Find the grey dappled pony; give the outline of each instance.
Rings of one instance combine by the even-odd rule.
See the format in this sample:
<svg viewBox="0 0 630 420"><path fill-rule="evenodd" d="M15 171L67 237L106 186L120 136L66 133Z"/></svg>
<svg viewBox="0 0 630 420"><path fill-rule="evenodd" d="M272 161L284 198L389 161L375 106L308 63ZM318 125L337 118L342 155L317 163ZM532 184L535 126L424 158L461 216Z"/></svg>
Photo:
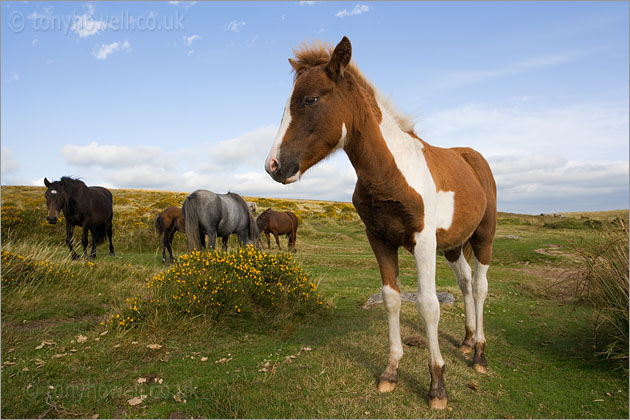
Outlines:
<svg viewBox="0 0 630 420"><path fill-rule="evenodd" d="M208 245L215 249L217 235L223 238L222 250L227 251L227 242L230 234L237 233L239 243L247 245L254 244L257 239L259 231L255 220L243 198L234 193L216 194L207 190L196 190L185 199L182 206L189 252L205 248L205 235L208 235Z"/></svg>

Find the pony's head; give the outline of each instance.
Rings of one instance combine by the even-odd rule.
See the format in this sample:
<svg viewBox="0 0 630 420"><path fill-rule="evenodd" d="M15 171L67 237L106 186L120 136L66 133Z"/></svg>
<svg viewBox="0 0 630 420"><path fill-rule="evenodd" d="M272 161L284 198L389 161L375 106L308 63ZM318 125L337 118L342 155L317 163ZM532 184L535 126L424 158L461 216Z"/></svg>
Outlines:
<svg viewBox="0 0 630 420"><path fill-rule="evenodd" d="M48 210L47 219L48 223L53 224L57 222L59 216L59 212L68 204L68 197L63 184L63 180L51 182L44 177L44 183L47 188L45 193L46 203Z"/></svg>
<svg viewBox="0 0 630 420"><path fill-rule="evenodd" d="M288 59L296 74L293 89L285 107L281 125L264 167L274 180L286 184L297 181L304 172L327 156L336 148L343 148L352 117L351 101L349 94L353 79L347 75L345 71L351 60L351 45L349 39L344 36L332 53L322 47L319 51L311 51L309 57L296 56L297 60Z"/></svg>

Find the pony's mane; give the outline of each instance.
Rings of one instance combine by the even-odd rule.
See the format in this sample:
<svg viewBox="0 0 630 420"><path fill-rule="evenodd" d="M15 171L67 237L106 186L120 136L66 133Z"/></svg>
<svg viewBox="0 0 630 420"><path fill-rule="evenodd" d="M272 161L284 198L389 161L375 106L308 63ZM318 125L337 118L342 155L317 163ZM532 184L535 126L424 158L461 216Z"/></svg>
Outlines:
<svg viewBox="0 0 630 420"><path fill-rule="evenodd" d="M303 42L293 49L295 58L294 63L298 68L294 70L295 74L294 79L298 77L301 72L308 69L328 62L334 50L334 46L324 43L319 40L315 40L310 44ZM345 71L349 71L361 86L374 95L375 99L392 115L401 129L406 132L413 133L415 124L413 116L398 111L390 98L385 96L378 91L372 83L368 81L358 68L353 58Z"/></svg>
<svg viewBox="0 0 630 420"><path fill-rule="evenodd" d="M78 185L87 186L83 181L77 178L72 178L68 176L63 176L60 180L61 183L65 185L70 185L74 186Z"/></svg>
<svg viewBox="0 0 630 420"><path fill-rule="evenodd" d="M257 217L256 220L257 225L261 228L264 228L270 217L272 208L268 208Z"/></svg>

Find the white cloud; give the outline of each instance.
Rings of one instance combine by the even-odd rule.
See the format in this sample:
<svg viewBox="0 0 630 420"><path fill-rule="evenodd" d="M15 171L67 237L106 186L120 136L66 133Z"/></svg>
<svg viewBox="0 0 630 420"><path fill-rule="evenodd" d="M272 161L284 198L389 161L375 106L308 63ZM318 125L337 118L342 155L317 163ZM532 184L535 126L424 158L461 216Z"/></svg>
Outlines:
<svg viewBox="0 0 630 420"><path fill-rule="evenodd" d="M315 1L299 1L299 5L301 6L305 5L310 6L314 5L317 2Z"/></svg>
<svg viewBox="0 0 630 420"><path fill-rule="evenodd" d="M167 2L171 5L180 6L184 8L185 9L187 9L193 6L199 2L197 1L169 1Z"/></svg>
<svg viewBox="0 0 630 420"><path fill-rule="evenodd" d="M12 151L9 149L2 147L0 151L1 159L1 171L2 175L6 175L14 173L19 169L20 165L16 159Z"/></svg>
<svg viewBox="0 0 630 420"><path fill-rule="evenodd" d="M630 169L628 161L586 162L571 161L558 156L540 155L520 155L518 156L495 156L488 159L497 182L499 209L505 211L537 213L555 211L571 211L620 208L627 208Z"/></svg>
<svg viewBox="0 0 630 420"><path fill-rule="evenodd" d="M67 145L63 147L61 152L68 163L72 165L89 167L91 166L114 167L122 167L153 162L157 160L161 154L161 148L152 146L137 146L133 147L109 145L99 145L96 141L85 146Z"/></svg>
<svg viewBox="0 0 630 420"><path fill-rule="evenodd" d="M531 104L523 104L503 106L492 106L479 103L448 109L425 115L422 123L417 125L416 130L421 137L430 143L445 147L472 146L486 156L495 155L523 155L528 154L561 155L571 160L582 161L598 161L617 160L620 153L628 156L629 121L627 104L599 103L588 103L542 108L535 102Z"/></svg>
<svg viewBox="0 0 630 420"><path fill-rule="evenodd" d="M277 125L269 125L261 127L237 137L219 142L209 148L209 152L210 158L215 165L219 166L243 167L241 166L253 167L257 166L263 167L263 163L272 144L278 129Z"/></svg>
<svg viewBox="0 0 630 420"><path fill-rule="evenodd" d="M346 16L359 15L357 14L367 13L369 10L369 6L360 4L356 4L353 9L349 11L346 9L344 9L336 13L335 16L339 18L342 18Z"/></svg>
<svg viewBox="0 0 630 420"><path fill-rule="evenodd" d="M446 87L453 88L481 82L499 77L520 73L525 71L549 67L574 61L588 56L591 52L581 51L565 51L559 53L529 58L516 63L493 69L487 70L472 71L448 73L443 76L437 81L436 86L441 88Z"/></svg>
<svg viewBox="0 0 630 420"><path fill-rule="evenodd" d="M107 29L107 25L105 21L97 20L93 19L94 10L94 6L88 3L84 6L88 9L87 12L79 16L75 16L71 29L77 33L81 38L90 36L95 35Z"/></svg>
<svg viewBox="0 0 630 420"><path fill-rule="evenodd" d="M32 41L32 46L36 46L39 42L39 39L38 38L34 38Z"/></svg>
<svg viewBox="0 0 630 420"><path fill-rule="evenodd" d="M246 25L246 22L244 21L233 20L227 24L224 28L225 31L231 31L236 33L239 32L239 31L241 27Z"/></svg>
<svg viewBox="0 0 630 420"><path fill-rule="evenodd" d="M96 59L101 60L105 60L110 55L116 52L121 51L130 51L131 47L130 43L126 40L123 42L116 42L109 44L102 44L96 48L94 50L92 54Z"/></svg>
<svg viewBox="0 0 630 420"><path fill-rule="evenodd" d="M184 36L182 37L186 43L187 46L191 46L194 41L201 38L201 36L197 35L194 35L190 36Z"/></svg>

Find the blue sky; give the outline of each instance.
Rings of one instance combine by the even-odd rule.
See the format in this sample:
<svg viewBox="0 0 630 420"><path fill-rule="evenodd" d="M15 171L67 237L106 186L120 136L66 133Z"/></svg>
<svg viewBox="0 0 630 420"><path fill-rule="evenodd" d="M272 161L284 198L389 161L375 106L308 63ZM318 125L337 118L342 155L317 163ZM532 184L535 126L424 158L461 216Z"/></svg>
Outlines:
<svg viewBox="0 0 630 420"><path fill-rule="evenodd" d="M415 116L417 133L427 142L441 147L470 146L485 154L497 178L500 211L532 213L628 208L629 80L629 2L79 2L5 2L1 3L1 136L3 185L42 185L42 178L57 179L65 174L83 178L89 185L170 190L189 192L197 188L259 196L350 201L356 175L343 152L309 170L299 183L286 186L275 183L264 171L263 164L278 127L292 82L288 59L297 43L316 39L335 44L346 34L353 44L353 59L365 75L403 111Z"/></svg>

